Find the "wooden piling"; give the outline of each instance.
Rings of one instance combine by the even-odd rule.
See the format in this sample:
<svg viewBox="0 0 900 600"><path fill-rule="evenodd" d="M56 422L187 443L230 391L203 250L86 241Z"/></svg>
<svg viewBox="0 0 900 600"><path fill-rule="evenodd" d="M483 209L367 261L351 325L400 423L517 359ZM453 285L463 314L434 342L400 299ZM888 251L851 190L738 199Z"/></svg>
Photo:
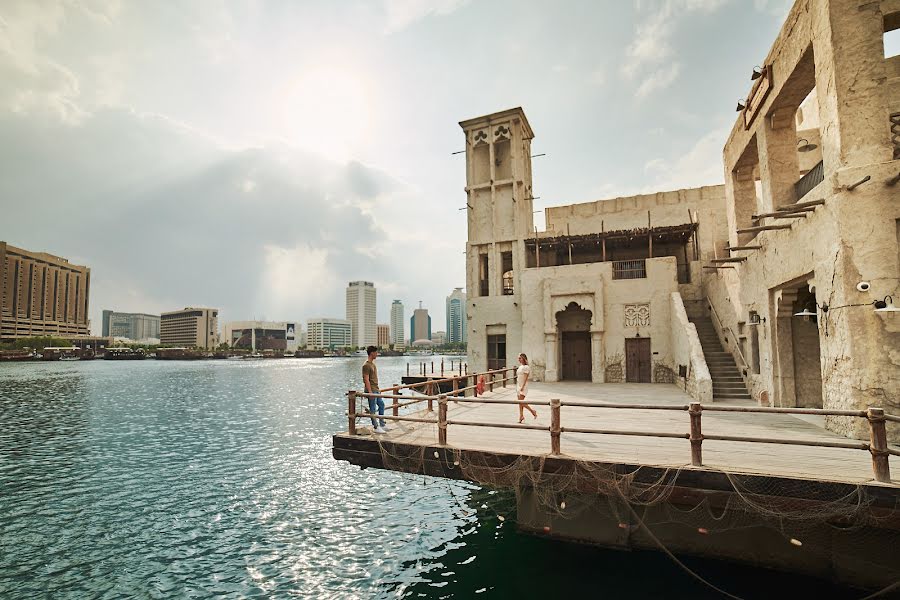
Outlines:
<svg viewBox="0 0 900 600"><path fill-rule="evenodd" d="M350 391L348 394L348 433L351 435L356 435L356 401L357 391Z"/></svg>
<svg viewBox="0 0 900 600"><path fill-rule="evenodd" d="M550 424L551 446L551 455L560 455L561 451L560 436L561 428L560 413L561 399L551 399L550 404L551 420Z"/></svg>
<svg viewBox="0 0 900 600"><path fill-rule="evenodd" d="M872 456L872 460L873 470L876 481L888 483L891 481L889 458L886 433L884 409L869 407L867 411L867 417L870 428L870 452Z"/></svg>
<svg viewBox="0 0 900 600"><path fill-rule="evenodd" d="M702 444L703 438L701 425L702 405L698 402L692 402L689 407L690 423L691 460L693 466L702 466Z"/></svg>
<svg viewBox="0 0 900 600"><path fill-rule="evenodd" d="M447 397L444 395L440 395L438 402L439 403L438 410L438 431L439 437L438 441L440 445L447 445Z"/></svg>

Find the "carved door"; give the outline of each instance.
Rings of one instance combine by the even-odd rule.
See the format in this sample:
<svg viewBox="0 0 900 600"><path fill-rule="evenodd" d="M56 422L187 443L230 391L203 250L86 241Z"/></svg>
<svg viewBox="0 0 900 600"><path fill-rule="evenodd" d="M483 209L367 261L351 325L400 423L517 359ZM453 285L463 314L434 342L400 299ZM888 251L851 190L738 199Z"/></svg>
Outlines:
<svg viewBox="0 0 900 600"><path fill-rule="evenodd" d="M651 383L651 344L650 338L625 339L626 367L626 382L645 383Z"/></svg>
<svg viewBox="0 0 900 600"><path fill-rule="evenodd" d="M590 332L584 331L575 331L573 332L562 332L562 346L561 351L562 380L573 380L590 381L592 368Z"/></svg>

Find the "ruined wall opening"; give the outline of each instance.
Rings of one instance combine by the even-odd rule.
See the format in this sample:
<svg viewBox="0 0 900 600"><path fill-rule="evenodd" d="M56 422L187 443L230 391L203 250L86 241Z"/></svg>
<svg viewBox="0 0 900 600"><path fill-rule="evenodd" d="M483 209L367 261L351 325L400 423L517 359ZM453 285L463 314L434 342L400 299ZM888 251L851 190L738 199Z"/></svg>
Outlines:
<svg viewBox="0 0 900 600"><path fill-rule="evenodd" d="M592 365L591 338L590 329L592 315L591 311L582 308L576 302L571 302L564 310L556 313L557 328L559 332L560 346L560 372L562 380L591 381Z"/></svg>

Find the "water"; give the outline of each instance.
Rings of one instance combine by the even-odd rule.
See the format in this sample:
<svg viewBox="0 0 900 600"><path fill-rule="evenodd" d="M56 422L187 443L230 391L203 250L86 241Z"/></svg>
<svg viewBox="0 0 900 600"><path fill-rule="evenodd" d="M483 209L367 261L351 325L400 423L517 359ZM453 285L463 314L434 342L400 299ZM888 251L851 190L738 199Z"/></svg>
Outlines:
<svg viewBox="0 0 900 600"><path fill-rule="evenodd" d="M355 467L331 459L330 434L346 428L344 392L359 387L360 359L279 360L275 361L0 363L0 598L204 598L208 597L413 598L553 598L579 595L602 598L720 598L659 553L624 553L542 539L516 532L510 494L490 492L469 484ZM773 589L786 593L833 598L858 596L817 581L693 559L688 564L717 584L746 598L773 598ZM381 384L399 382L408 358L379 358Z"/></svg>

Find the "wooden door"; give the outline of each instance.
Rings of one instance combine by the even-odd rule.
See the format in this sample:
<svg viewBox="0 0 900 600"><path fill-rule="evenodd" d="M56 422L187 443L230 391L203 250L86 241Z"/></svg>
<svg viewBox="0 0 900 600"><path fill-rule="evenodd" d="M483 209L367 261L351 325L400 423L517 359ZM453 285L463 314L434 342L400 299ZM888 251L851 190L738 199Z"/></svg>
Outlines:
<svg viewBox="0 0 900 600"><path fill-rule="evenodd" d="M562 332L561 364L562 380L573 380L590 381L592 368L590 332L581 331L579 332Z"/></svg>
<svg viewBox="0 0 900 600"><path fill-rule="evenodd" d="M651 342L650 338L625 339L626 367L626 382L645 383L651 383Z"/></svg>

